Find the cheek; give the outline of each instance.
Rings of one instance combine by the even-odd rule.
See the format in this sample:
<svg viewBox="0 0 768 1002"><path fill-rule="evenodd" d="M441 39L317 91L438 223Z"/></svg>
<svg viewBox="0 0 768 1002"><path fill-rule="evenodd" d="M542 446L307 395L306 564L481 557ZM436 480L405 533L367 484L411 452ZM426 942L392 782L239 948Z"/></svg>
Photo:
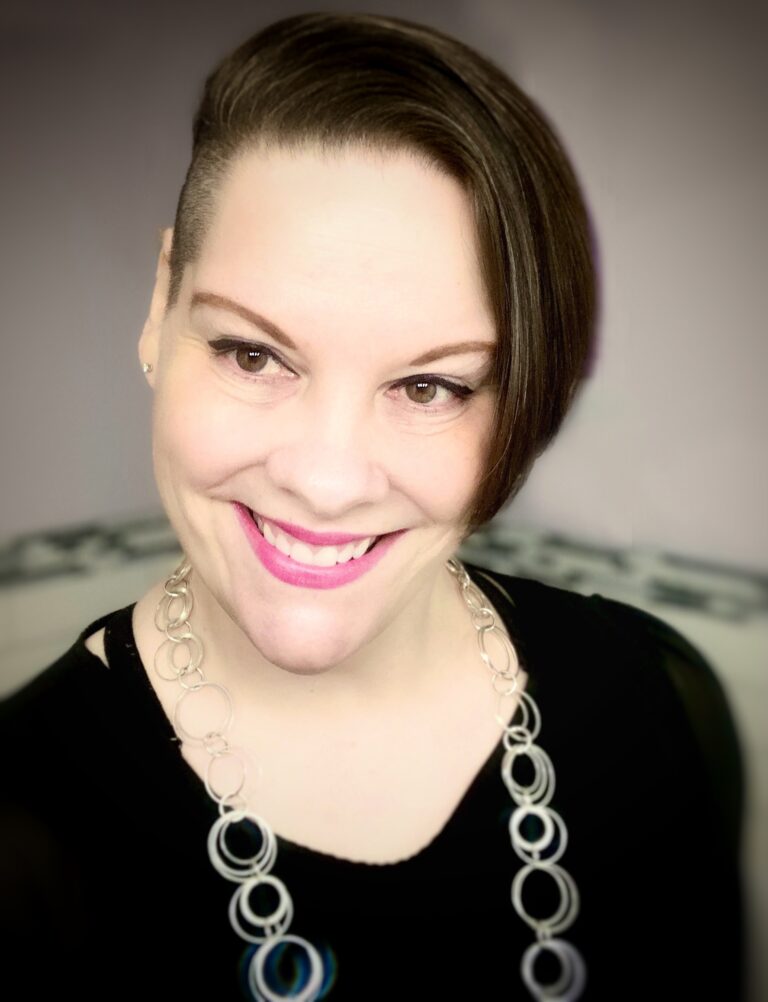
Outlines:
<svg viewBox="0 0 768 1002"><path fill-rule="evenodd" d="M184 389L183 381L179 380L156 401L153 430L156 455L168 475L183 478L186 483L194 487L206 488L225 481L236 469L259 460L258 436L254 435L253 421L247 422L247 409L237 403L205 390L203 381L196 381L194 393Z"/></svg>
<svg viewBox="0 0 768 1002"><path fill-rule="evenodd" d="M402 454L398 462L403 475L401 481L410 496L417 500L422 509L429 512L436 522L452 522L462 511L474 492L481 471L483 447L488 431L490 416L481 412L455 427L446 435L435 435L414 448L408 462Z"/></svg>

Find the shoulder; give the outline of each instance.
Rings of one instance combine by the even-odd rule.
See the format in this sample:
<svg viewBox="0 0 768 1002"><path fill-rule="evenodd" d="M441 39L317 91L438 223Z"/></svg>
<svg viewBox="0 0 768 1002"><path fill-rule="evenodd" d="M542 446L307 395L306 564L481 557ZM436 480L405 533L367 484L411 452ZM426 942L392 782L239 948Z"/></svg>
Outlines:
<svg viewBox="0 0 768 1002"><path fill-rule="evenodd" d="M44 726L57 731L65 730L78 705L78 693L87 682L89 671L101 661L105 663L103 636L105 626L116 613L111 612L89 623L58 657L14 689L0 696L0 739L11 738L23 728L33 726L40 742L46 735L39 729Z"/></svg>
<svg viewBox="0 0 768 1002"><path fill-rule="evenodd" d="M697 742L703 747L715 741L731 742L735 736L735 727L730 705L719 677L710 659L680 631L653 613L620 601L595 594L587 599L594 611L639 648L646 659L652 659L672 688L693 730Z"/></svg>
<svg viewBox="0 0 768 1002"><path fill-rule="evenodd" d="M741 841L745 794L745 759L732 708L714 664L699 648L677 629L656 615L632 605L593 594L588 600L599 615L613 623L640 647L646 659L657 666L671 690L687 721L696 750L702 762L715 798L727 827L730 841L737 846Z"/></svg>
<svg viewBox="0 0 768 1002"><path fill-rule="evenodd" d="M86 777L99 768L100 757L93 758L92 748L98 745L99 738L113 739L112 726L106 719L104 695L107 690L106 676L111 676L97 655L86 647L86 639L102 628L116 612L112 612L87 625L67 649L33 676L0 698L0 753L7 764L0 799L0 811L6 832L28 833L23 837L42 845L44 839L59 838L61 824L70 814L73 778L87 786Z"/></svg>
<svg viewBox="0 0 768 1002"><path fill-rule="evenodd" d="M645 693L654 693L645 706L658 709L658 714L647 719L648 733L658 745L665 741L671 749L686 747L690 752L707 787L730 844L737 848L741 839L745 806L745 759L732 708L713 662L688 637L662 618L636 606L595 593L589 596L531 579L480 568L486 580L492 579L512 603L510 611L523 623L530 621L541 636L554 637L551 644L560 644L559 635L567 633L574 643L587 643L595 656L621 664L626 678L630 664ZM675 733L657 733L660 719L677 721Z"/></svg>
<svg viewBox="0 0 768 1002"><path fill-rule="evenodd" d="M470 565L481 576L480 581L490 583L505 596L513 609L539 623L546 623L550 631L556 631L563 623L563 616L575 627L598 638L608 647L616 647L635 655L635 659L653 663L673 687L679 700L692 721L700 722L704 718L730 718L730 711L721 682L710 660L680 631L658 616L634 605L595 593L589 596L543 582Z"/></svg>

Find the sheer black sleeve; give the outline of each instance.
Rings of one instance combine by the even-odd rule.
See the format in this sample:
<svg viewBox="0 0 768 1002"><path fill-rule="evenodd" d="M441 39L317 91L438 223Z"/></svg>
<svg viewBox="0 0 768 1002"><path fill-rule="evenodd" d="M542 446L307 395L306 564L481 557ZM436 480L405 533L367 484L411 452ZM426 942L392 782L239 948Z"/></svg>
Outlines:
<svg viewBox="0 0 768 1002"><path fill-rule="evenodd" d="M670 891L667 900L659 900L649 916L648 963L658 966L659 999L678 997L668 991L685 991L688 998L745 1000L745 907L742 852L745 812L745 757L731 707L713 665L686 637L659 617L633 606L594 594L589 600L600 614L611 620L647 664L659 668L679 713L673 718L681 720L679 737L655 732L653 720L648 721L648 740L664 745L670 765L660 777L659 816L655 823L660 860L654 864ZM667 732L674 730L667 724L673 717L664 717Z"/></svg>

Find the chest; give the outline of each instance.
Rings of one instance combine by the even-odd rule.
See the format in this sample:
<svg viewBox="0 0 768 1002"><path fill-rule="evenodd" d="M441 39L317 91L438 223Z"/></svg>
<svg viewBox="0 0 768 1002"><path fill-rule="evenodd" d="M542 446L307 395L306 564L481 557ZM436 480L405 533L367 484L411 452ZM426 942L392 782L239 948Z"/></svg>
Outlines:
<svg viewBox="0 0 768 1002"><path fill-rule="evenodd" d="M484 678L485 686L471 687L429 714L393 716L379 721L361 720L358 726L307 733L261 726L258 738L249 737L249 728L233 729L231 744L242 753L248 769L243 793L250 807L265 819L276 834L305 847L360 862L389 863L408 858L426 847L447 825L501 738L501 727L494 717L500 706ZM221 761L219 771L211 773L211 782L218 791L233 788L241 773L239 763ZM188 764L203 778L209 757L203 749L185 745L181 751ZM513 716L517 696L503 703L503 719Z"/></svg>

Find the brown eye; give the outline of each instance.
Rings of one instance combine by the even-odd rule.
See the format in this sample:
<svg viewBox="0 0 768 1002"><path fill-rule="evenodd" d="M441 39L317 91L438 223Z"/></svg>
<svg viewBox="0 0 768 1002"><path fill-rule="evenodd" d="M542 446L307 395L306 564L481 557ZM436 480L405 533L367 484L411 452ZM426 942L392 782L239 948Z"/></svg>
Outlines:
<svg viewBox="0 0 768 1002"><path fill-rule="evenodd" d="M233 356L237 363L238 367L251 374L255 374L259 373L263 370L270 359L274 357L268 352L264 350L255 348L251 348L243 346L238 348L234 351Z"/></svg>
<svg viewBox="0 0 768 1002"><path fill-rule="evenodd" d="M230 338L221 338L214 341L209 342L209 346L214 355L227 357L230 366L235 366L237 372L259 378L271 361L280 368L285 369L286 367L274 352L268 347L259 343L244 342Z"/></svg>
<svg viewBox="0 0 768 1002"><path fill-rule="evenodd" d="M408 397L413 403L422 405L430 403L435 398L437 391L437 383L426 381L420 381L404 384Z"/></svg>
<svg viewBox="0 0 768 1002"><path fill-rule="evenodd" d="M460 406L473 394L474 390L464 385L453 382L442 377L419 375L397 383L394 388L405 392L407 398L413 406L412 410L438 414L446 412L449 408ZM442 390L443 396L441 401L439 394Z"/></svg>
<svg viewBox="0 0 768 1002"><path fill-rule="evenodd" d="M411 412L416 413L440 415L462 406L476 392L468 386L441 377L422 374L395 383L390 389L401 392L405 389ZM270 362L274 362L278 369L288 372L293 372L270 347L259 343L247 342L229 337L224 337L208 342L213 355L226 357L229 368L246 380L250 378L255 385L273 382L269 376L261 377Z"/></svg>

